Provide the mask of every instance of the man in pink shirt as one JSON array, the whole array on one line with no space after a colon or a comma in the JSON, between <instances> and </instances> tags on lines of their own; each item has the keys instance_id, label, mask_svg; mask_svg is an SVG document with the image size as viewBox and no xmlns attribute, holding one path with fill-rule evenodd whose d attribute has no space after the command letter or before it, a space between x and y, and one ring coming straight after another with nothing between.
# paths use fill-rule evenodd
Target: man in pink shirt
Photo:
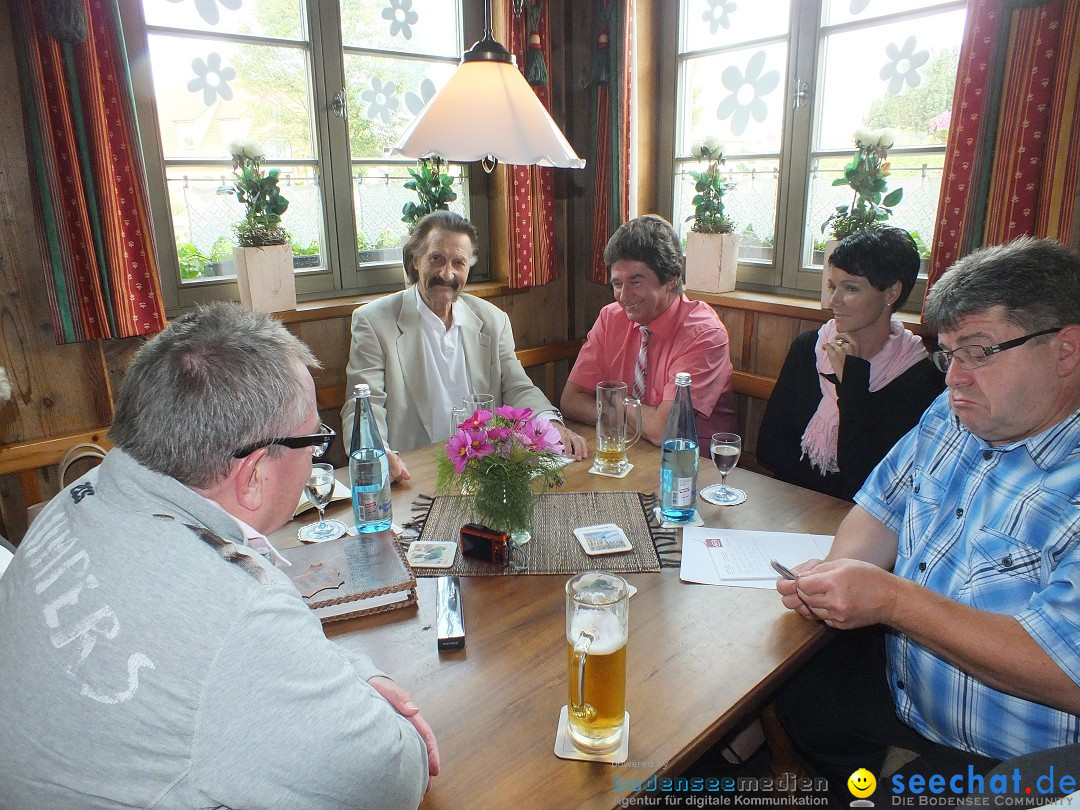
<instances>
[{"instance_id":1,"label":"man in pink shirt","mask_svg":"<svg viewBox=\"0 0 1080 810\"><path fill-rule=\"evenodd\" d=\"M596 416L595 384L604 380L622 380L631 392L642 387L642 435L653 444L660 445L675 394L674 376L678 372L690 373L700 446L707 455L710 435L718 431L735 430L728 333L713 308L702 302L691 302L682 292L684 262L677 234L666 220L656 215L645 215L622 225L609 240L604 253L616 302L603 307L576 361L562 395L560 406L565 417L591 424ZM644 375L638 371L644 341Z\"/></svg>"}]
</instances>

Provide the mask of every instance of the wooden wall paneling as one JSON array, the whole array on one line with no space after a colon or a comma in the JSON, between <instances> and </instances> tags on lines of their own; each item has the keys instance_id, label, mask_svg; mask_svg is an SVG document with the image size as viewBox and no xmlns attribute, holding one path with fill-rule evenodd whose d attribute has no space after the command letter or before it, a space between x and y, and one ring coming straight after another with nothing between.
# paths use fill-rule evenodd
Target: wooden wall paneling
<instances>
[{"instance_id":1,"label":"wooden wall paneling","mask_svg":"<svg viewBox=\"0 0 1080 810\"><path fill-rule=\"evenodd\" d=\"M108 341L103 341L103 353L106 366L111 401L115 403L120 385L137 351L147 342L148 338L144 337L134 337Z\"/></svg>"},{"instance_id":2,"label":"wooden wall paneling","mask_svg":"<svg viewBox=\"0 0 1080 810\"><path fill-rule=\"evenodd\" d=\"M566 301L567 280L565 274L547 285L531 288L526 292L495 298L490 301L506 312L511 322L516 346L520 348L532 348L559 342L568 338L568 319Z\"/></svg>"},{"instance_id":3,"label":"wooden wall paneling","mask_svg":"<svg viewBox=\"0 0 1080 810\"><path fill-rule=\"evenodd\" d=\"M351 317L337 317L329 319L310 321L288 325L289 330L310 348L322 364L322 368L313 371L312 375L317 387L334 386L343 386L346 381L346 370L349 358L351 335Z\"/></svg>"},{"instance_id":4,"label":"wooden wall paneling","mask_svg":"<svg viewBox=\"0 0 1080 810\"><path fill-rule=\"evenodd\" d=\"M782 316L759 313L754 313L754 340L749 349L748 363L750 372L776 378L781 369L793 339L799 334L809 329L817 328L819 324Z\"/></svg>"},{"instance_id":5,"label":"wooden wall paneling","mask_svg":"<svg viewBox=\"0 0 1080 810\"><path fill-rule=\"evenodd\" d=\"M632 73L634 114L631 147L633 151L631 185L630 216L646 213L658 213L670 218L671 201L662 199L658 182L661 162L668 163L666 147L670 136L664 129L670 127L670 121L665 119L666 99L662 84L664 76L661 15L667 6L669 14L674 9L669 0L647 0L635 3L635 37Z\"/></svg>"},{"instance_id":6,"label":"wooden wall paneling","mask_svg":"<svg viewBox=\"0 0 1080 810\"><path fill-rule=\"evenodd\" d=\"M112 412L100 346L95 343L57 346L52 336L48 297L42 279L43 263L38 244L34 208L28 204L30 183L22 106L17 103L8 106L8 114L0 118L0 152L6 157L0 165L0 364L6 368L13 387L13 400L4 407L0 424L0 444L62 433L109 422ZM18 83L9 3L0 8L0 81L16 99Z\"/></svg>"},{"instance_id":7,"label":"wooden wall paneling","mask_svg":"<svg viewBox=\"0 0 1080 810\"><path fill-rule=\"evenodd\" d=\"M747 354L745 344L752 332L752 319L747 317L747 313L743 311L715 308L728 333L730 359L735 370L744 371L748 370L746 363Z\"/></svg>"}]
</instances>

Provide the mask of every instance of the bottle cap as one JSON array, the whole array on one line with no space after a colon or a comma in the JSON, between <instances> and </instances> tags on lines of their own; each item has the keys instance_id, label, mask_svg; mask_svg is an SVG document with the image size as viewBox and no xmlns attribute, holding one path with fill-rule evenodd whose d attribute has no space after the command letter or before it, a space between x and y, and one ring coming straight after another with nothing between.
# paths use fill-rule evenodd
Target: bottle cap
<instances>
[{"instance_id":1,"label":"bottle cap","mask_svg":"<svg viewBox=\"0 0 1080 810\"><path fill-rule=\"evenodd\" d=\"M357 383L354 388L354 396L366 397L370 397L370 389L368 385L361 383Z\"/></svg>"},{"instance_id":2,"label":"bottle cap","mask_svg":"<svg viewBox=\"0 0 1080 810\"><path fill-rule=\"evenodd\" d=\"M691 375L686 372L677 372L675 376L675 381L676 385L691 385Z\"/></svg>"}]
</instances>

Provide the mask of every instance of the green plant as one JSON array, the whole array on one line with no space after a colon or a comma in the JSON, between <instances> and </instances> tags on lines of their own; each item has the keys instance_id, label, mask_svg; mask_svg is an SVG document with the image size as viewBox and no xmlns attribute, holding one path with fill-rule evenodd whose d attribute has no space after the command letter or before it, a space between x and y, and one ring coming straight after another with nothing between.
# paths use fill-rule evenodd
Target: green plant
<instances>
[{"instance_id":1,"label":"green plant","mask_svg":"<svg viewBox=\"0 0 1080 810\"><path fill-rule=\"evenodd\" d=\"M930 249L926 244L921 235L917 230L911 230L909 233L915 242L920 258L926 260L930 258Z\"/></svg>"},{"instance_id":2,"label":"green plant","mask_svg":"<svg viewBox=\"0 0 1080 810\"><path fill-rule=\"evenodd\" d=\"M401 242L401 238L399 234L391 230L387 229L382 232L379 237L376 246L379 249L393 248L399 246Z\"/></svg>"},{"instance_id":3,"label":"green plant","mask_svg":"<svg viewBox=\"0 0 1080 810\"><path fill-rule=\"evenodd\" d=\"M457 199L457 195L452 188L453 177L442 171L445 162L441 157L432 157L418 160L418 171L409 167L408 171L412 179L404 183L404 187L416 193L419 202L407 202L403 207L401 220L407 224L410 232L423 217L436 210L448 210L449 203Z\"/></svg>"},{"instance_id":4,"label":"green plant","mask_svg":"<svg viewBox=\"0 0 1080 810\"><path fill-rule=\"evenodd\" d=\"M288 233L280 226L281 218L289 204L278 188L279 170L274 169L264 172L262 168L263 155L259 146L253 144L235 142L227 146L233 158L233 170L236 177L234 188L238 201L246 207L245 219L233 227L240 246L255 247L284 244L288 241Z\"/></svg>"},{"instance_id":5,"label":"green plant","mask_svg":"<svg viewBox=\"0 0 1080 810\"><path fill-rule=\"evenodd\" d=\"M233 258L233 243L226 237L222 236L217 238L211 247L209 255L211 261L218 262L231 261Z\"/></svg>"},{"instance_id":6,"label":"green plant","mask_svg":"<svg viewBox=\"0 0 1080 810\"><path fill-rule=\"evenodd\" d=\"M313 240L305 247L294 244L292 246L292 251L293 255L302 256L320 255L320 246L317 240Z\"/></svg>"},{"instance_id":7,"label":"green plant","mask_svg":"<svg viewBox=\"0 0 1080 810\"><path fill-rule=\"evenodd\" d=\"M688 170L688 174L695 182L695 195L692 201L695 213L685 220L693 222L690 230L703 233L729 233L734 229L734 222L724 214L723 198L726 192L734 188L735 184L723 176L720 171L720 166L726 162L722 148L714 138L710 137L691 148L691 156L708 162L705 171Z\"/></svg>"},{"instance_id":8,"label":"green plant","mask_svg":"<svg viewBox=\"0 0 1080 810\"><path fill-rule=\"evenodd\" d=\"M832 186L848 186L855 192L851 204L839 206L822 225L822 233L831 225L831 236L835 239L842 239L854 232L879 225L891 216L892 210L902 199L904 189L898 188L886 194L889 165L886 154L896 139L891 130L876 130L872 131L860 129L855 132L856 152L852 159L844 168L844 176L833 181Z\"/></svg>"},{"instance_id":9,"label":"green plant","mask_svg":"<svg viewBox=\"0 0 1080 810\"><path fill-rule=\"evenodd\" d=\"M563 448L560 435L547 419L535 416L531 409L502 406L493 411L479 410L470 415L436 458L436 489L440 492L475 492L473 505L478 517L491 529L510 532L528 527L535 498L533 486L552 487L563 483L561 455Z\"/></svg>"},{"instance_id":10,"label":"green plant","mask_svg":"<svg viewBox=\"0 0 1080 810\"><path fill-rule=\"evenodd\" d=\"M204 277L207 263L211 261L210 257L204 254L193 244L189 242L182 242L177 244L177 253L181 278L187 280L198 279Z\"/></svg>"},{"instance_id":11,"label":"green plant","mask_svg":"<svg viewBox=\"0 0 1080 810\"><path fill-rule=\"evenodd\" d=\"M761 237L755 231L752 224L748 224L739 234L740 242L740 246L751 247L757 246L764 247L774 247L774 240L773 236Z\"/></svg>"}]
</instances>

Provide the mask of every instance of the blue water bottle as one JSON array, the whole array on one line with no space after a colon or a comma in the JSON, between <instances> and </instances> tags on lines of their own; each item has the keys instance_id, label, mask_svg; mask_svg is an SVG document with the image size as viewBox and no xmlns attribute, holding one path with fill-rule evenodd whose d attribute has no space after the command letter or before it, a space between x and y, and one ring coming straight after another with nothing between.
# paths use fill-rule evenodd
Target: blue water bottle
<instances>
[{"instance_id":1,"label":"blue water bottle","mask_svg":"<svg viewBox=\"0 0 1080 810\"><path fill-rule=\"evenodd\" d=\"M391 499L389 465L385 449L370 404L370 390L367 384L356 384L355 391L354 428L352 434L349 463L354 520L357 531L361 533L370 533L388 530L392 523L392 503Z\"/></svg>"},{"instance_id":2,"label":"blue water bottle","mask_svg":"<svg viewBox=\"0 0 1080 810\"><path fill-rule=\"evenodd\" d=\"M686 522L692 519L696 508L699 453L695 413L691 398L691 378L688 373L680 372L675 375L676 395L669 416L661 448L661 510L663 521Z\"/></svg>"}]
</instances>

